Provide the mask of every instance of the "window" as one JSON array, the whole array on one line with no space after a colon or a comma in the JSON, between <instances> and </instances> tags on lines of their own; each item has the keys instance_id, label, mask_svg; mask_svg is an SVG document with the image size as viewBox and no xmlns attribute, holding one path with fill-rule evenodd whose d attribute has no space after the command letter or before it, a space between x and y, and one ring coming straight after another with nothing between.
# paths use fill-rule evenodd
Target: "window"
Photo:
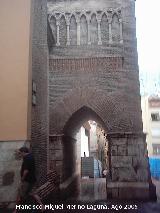
<instances>
[{"instance_id":1,"label":"window","mask_svg":"<svg viewBox=\"0 0 160 213\"><path fill-rule=\"evenodd\" d=\"M160 144L155 144L151 145L153 146L153 154L156 155L160 155Z\"/></svg>"},{"instance_id":2,"label":"window","mask_svg":"<svg viewBox=\"0 0 160 213\"><path fill-rule=\"evenodd\" d=\"M160 121L160 118L159 113L151 113L151 117L152 121Z\"/></svg>"}]
</instances>

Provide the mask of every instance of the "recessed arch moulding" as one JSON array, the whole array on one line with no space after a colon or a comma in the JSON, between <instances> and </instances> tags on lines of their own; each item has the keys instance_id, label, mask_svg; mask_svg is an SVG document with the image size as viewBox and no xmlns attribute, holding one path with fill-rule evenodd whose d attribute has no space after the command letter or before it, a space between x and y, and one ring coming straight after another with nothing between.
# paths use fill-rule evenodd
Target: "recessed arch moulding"
<instances>
[{"instance_id":1,"label":"recessed arch moulding","mask_svg":"<svg viewBox=\"0 0 160 213\"><path fill-rule=\"evenodd\" d=\"M106 93L100 90L92 88L80 88L82 87L71 90L73 91L67 93L64 97L58 99L56 103L54 103L54 107L50 110L50 134L66 134L71 135L74 129L80 128L82 124L86 121L90 119L95 119L102 124L103 128L109 133L121 133L128 132L133 133L137 132L142 132L142 122L136 121L135 117L141 116L140 112L134 108L132 111L131 107L128 103L129 99L128 95L122 94L119 92ZM70 123L74 120L74 126ZM73 128L70 128L70 124Z\"/></svg>"}]
</instances>

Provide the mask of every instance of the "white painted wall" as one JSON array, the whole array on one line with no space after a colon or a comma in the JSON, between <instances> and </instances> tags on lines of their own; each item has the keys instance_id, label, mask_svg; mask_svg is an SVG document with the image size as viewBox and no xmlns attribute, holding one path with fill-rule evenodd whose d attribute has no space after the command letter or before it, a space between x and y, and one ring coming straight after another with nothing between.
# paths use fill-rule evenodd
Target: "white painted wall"
<instances>
[{"instance_id":1,"label":"white painted wall","mask_svg":"<svg viewBox=\"0 0 160 213\"><path fill-rule=\"evenodd\" d=\"M96 123L90 122L90 128L91 126L90 133L90 151L92 152L96 152L98 149L97 139L97 135L96 131L97 125Z\"/></svg>"},{"instance_id":2,"label":"white painted wall","mask_svg":"<svg viewBox=\"0 0 160 213\"><path fill-rule=\"evenodd\" d=\"M153 144L160 144L160 121L152 121L151 117L151 113L155 113L159 112L160 115L160 107L149 107L148 98L150 98L146 95L147 96L142 96L141 99L142 116L143 124L143 132L147 134L146 137L147 147L148 151L148 155L151 156L153 155Z\"/></svg>"},{"instance_id":3,"label":"white painted wall","mask_svg":"<svg viewBox=\"0 0 160 213\"><path fill-rule=\"evenodd\" d=\"M82 126L80 130L81 134L81 157L84 157L84 153L85 151L85 156L88 157L89 157L89 153L88 142L88 136L85 135L85 128L83 127Z\"/></svg>"}]
</instances>

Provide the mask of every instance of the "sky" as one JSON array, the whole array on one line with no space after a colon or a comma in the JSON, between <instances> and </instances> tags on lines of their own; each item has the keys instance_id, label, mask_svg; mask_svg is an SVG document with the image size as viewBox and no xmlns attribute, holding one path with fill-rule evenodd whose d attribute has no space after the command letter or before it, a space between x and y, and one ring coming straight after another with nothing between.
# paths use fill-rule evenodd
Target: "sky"
<instances>
[{"instance_id":1,"label":"sky","mask_svg":"<svg viewBox=\"0 0 160 213\"><path fill-rule=\"evenodd\" d=\"M140 79L144 78L142 83L141 81L141 87L144 86L149 93L153 93L156 88L152 88L156 85L155 84L160 86L160 9L160 0L136 0L136 7L137 37L137 42L139 66L140 75Z\"/></svg>"}]
</instances>

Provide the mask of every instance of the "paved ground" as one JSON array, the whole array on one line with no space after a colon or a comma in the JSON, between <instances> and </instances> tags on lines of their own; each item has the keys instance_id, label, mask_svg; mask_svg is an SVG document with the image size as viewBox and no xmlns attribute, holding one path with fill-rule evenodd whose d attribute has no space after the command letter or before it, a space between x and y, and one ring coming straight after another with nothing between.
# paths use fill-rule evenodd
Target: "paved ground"
<instances>
[{"instance_id":1,"label":"paved ground","mask_svg":"<svg viewBox=\"0 0 160 213\"><path fill-rule=\"evenodd\" d=\"M82 179L81 182L81 186L80 190L81 188L80 194L78 198L78 200L92 201L97 200L106 200L106 179L104 178L99 178L93 179L89 178L91 179Z\"/></svg>"},{"instance_id":2,"label":"paved ground","mask_svg":"<svg viewBox=\"0 0 160 213\"><path fill-rule=\"evenodd\" d=\"M157 194L158 200L156 203L148 202L143 203L141 202L123 202L123 203L119 201L106 201L106 194L105 179L95 179L97 180L91 179L89 180L83 179L81 183L81 191L77 201L73 200L72 199L66 202L63 202L63 207L60 202L60 204L56 206L56 208L58 207L63 209L55 210L55 206L50 206L53 207L51 210L46 210L45 213L62 212L68 212L66 213L73 212L100 212L104 213L113 212L140 213L160 213L160 181L153 179L153 181L157 188ZM4 209L0 209L0 213L10 213L14 211L12 210ZM26 210L20 212L29 213L37 213L41 211L33 211ZM103 208L107 208L108 209L103 209ZM97 201L100 200L102 201Z\"/></svg>"},{"instance_id":3,"label":"paved ground","mask_svg":"<svg viewBox=\"0 0 160 213\"><path fill-rule=\"evenodd\" d=\"M156 185L157 201L159 202L160 204L160 180L157 180L152 178L153 183Z\"/></svg>"}]
</instances>

